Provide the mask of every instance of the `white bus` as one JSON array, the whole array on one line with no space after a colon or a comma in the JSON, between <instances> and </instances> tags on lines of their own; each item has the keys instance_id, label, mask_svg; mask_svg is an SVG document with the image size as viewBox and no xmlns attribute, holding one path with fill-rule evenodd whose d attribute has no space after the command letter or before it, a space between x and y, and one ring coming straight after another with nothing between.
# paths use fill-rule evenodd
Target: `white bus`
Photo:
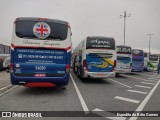
<instances>
[{"instance_id":1,"label":"white bus","mask_svg":"<svg viewBox=\"0 0 160 120\"><path fill-rule=\"evenodd\" d=\"M149 69L153 71L157 70L158 65L159 61L159 56L156 54L150 54L149 57L149 61L148 65Z\"/></svg>"},{"instance_id":2,"label":"white bus","mask_svg":"<svg viewBox=\"0 0 160 120\"><path fill-rule=\"evenodd\" d=\"M0 44L0 70L4 68L5 68L7 67L3 65L6 63L4 63L6 58L10 55L10 46L2 44Z\"/></svg>"},{"instance_id":3,"label":"white bus","mask_svg":"<svg viewBox=\"0 0 160 120\"><path fill-rule=\"evenodd\" d=\"M117 46L116 50L117 48L117 58L116 63L117 61L116 68L116 72L117 74L122 73L130 73L131 72L132 62L132 50L130 46L129 46L119 45L121 46Z\"/></svg>"},{"instance_id":4,"label":"white bus","mask_svg":"<svg viewBox=\"0 0 160 120\"><path fill-rule=\"evenodd\" d=\"M11 62L10 66L11 76L11 83L14 85L23 85L29 87L49 87L58 86L56 85L64 86L68 84L69 78L70 65L71 55L71 30L70 26L68 22L59 20L44 18L37 18L23 17L15 20L13 28L13 33L11 47Z\"/></svg>"},{"instance_id":5,"label":"white bus","mask_svg":"<svg viewBox=\"0 0 160 120\"><path fill-rule=\"evenodd\" d=\"M113 38L104 37L96 36L90 36L80 42L76 48L74 49L73 53L72 57L73 55L72 61L73 59L73 69L77 76L84 78L100 78L115 77L116 58L115 41Z\"/></svg>"},{"instance_id":6,"label":"white bus","mask_svg":"<svg viewBox=\"0 0 160 120\"><path fill-rule=\"evenodd\" d=\"M144 53L144 70L146 71L150 71L149 66L148 67L149 63L149 53L145 52Z\"/></svg>"}]
</instances>

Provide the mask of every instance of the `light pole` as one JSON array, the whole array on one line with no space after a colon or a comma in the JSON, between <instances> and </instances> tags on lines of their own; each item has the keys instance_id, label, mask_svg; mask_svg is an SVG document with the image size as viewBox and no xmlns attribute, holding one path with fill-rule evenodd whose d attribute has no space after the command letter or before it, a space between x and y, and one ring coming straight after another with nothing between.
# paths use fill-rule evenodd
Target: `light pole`
<instances>
[{"instance_id":1,"label":"light pole","mask_svg":"<svg viewBox=\"0 0 160 120\"><path fill-rule=\"evenodd\" d=\"M124 11L124 15L120 15L120 18L124 18L124 46L125 44L125 32L126 22L126 18L131 16L131 14L129 14L127 15L126 11Z\"/></svg>"},{"instance_id":2,"label":"light pole","mask_svg":"<svg viewBox=\"0 0 160 120\"><path fill-rule=\"evenodd\" d=\"M155 35L153 34L146 34L150 37L149 40L149 53L150 55L150 51L151 39L152 35Z\"/></svg>"}]
</instances>

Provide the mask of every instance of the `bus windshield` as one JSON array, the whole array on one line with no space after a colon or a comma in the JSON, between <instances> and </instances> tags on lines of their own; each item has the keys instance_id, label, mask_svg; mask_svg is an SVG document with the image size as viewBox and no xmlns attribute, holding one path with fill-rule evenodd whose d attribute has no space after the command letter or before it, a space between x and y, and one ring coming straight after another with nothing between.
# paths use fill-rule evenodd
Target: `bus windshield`
<instances>
[{"instance_id":1,"label":"bus windshield","mask_svg":"<svg viewBox=\"0 0 160 120\"><path fill-rule=\"evenodd\" d=\"M97 38L99 37L88 37L87 40L86 45L86 49L108 49L115 50L115 42L113 38L107 38L103 37Z\"/></svg>"},{"instance_id":2,"label":"bus windshield","mask_svg":"<svg viewBox=\"0 0 160 120\"><path fill-rule=\"evenodd\" d=\"M33 28L37 22L38 21L17 21L16 24L16 34L19 38L34 39L40 39L38 38L34 35ZM57 23L51 22L44 22L49 25L50 29L50 33L48 37L42 40L55 40L53 39L60 40L65 40L67 37L68 30L68 26L64 24ZM39 29L44 30L45 28L40 29L42 28Z\"/></svg>"}]
</instances>

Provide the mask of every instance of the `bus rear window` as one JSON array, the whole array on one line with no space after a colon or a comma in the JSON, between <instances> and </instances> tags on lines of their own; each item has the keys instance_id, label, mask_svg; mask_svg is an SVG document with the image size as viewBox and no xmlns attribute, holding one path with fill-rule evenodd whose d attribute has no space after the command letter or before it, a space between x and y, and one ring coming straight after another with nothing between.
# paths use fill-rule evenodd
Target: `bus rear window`
<instances>
[{"instance_id":1,"label":"bus rear window","mask_svg":"<svg viewBox=\"0 0 160 120\"><path fill-rule=\"evenodd\" d=\"M123 57L117 56L117 60L131 60L131 58L129 57Z\"/></svg>"},{"instance_id":2,"label":"bus rear window","mask_svg":"<svg viewBox=\"0 0 160 120\"><path fill-rule=\"evenodd\" d=\"M132 50L133 57L134 56L144 56L143 50Z\"/></svg>"},{"instance_id":3,"label":"bus rear window","mask_svg":"<svg viewBox=\"0 0 160 120\"><path fill-rule=\"evenodd\" d=\"M116 48L117 53L122 54L131 54L131 47L123 46L117 46L117 50Z\"/></svg>"},{"instance_id":4,"label":"bus rear window","mask_svg":"<svg viewBox=\"0 0 160 120\"><path fill-rule=\"evenodd\" d=\"M99 37L101 38L95 37L91 38L93 37L88 37L87 40L86 45L86 49L110 49L115 50L115 42L113 38L109 38L101 37L103 38Z\"/></svg>"},{"instance_id":5,"label":"bus rear window","mask_svg":"<svg viewBox=\"0 0 160 120\"><path fill-rule=\"evenodd\" d=\"M158 61L158 56L156 55L150 55L149 58L149 60L156 61Z\"/></svg>"},{"instance_id":6,"label":"bus rear window","mask_svg":"<svg viewBox=\"0 0 160 120\"><path fill-rule=\"evenodd\" d=\"M19 38L34 39L41 39L37 37L36 37L33 31L33 29L36 23L39 23L36 21L17 21L16 24L16 29L15 27L16 31L15 29L16 34ZM68 30L68 26L64 24L57 23L51 22L44 22L48 24L50 28L50 32L49 36L43 39L44 40L65 40L67 37Z\"/></svg>"}]
</instances>

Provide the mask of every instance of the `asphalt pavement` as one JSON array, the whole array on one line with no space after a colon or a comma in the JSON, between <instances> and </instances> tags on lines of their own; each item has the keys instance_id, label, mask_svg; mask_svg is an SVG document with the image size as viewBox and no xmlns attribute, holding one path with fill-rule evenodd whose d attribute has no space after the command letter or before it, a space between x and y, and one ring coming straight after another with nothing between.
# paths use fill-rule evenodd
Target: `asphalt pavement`
<instances>
[{"instance_id":1,"label":"asphalt pavement","mask_svg":"<svg viewBox=\"0 0 160 120\"><path fill-rule=\"evenodd\" d=\"M75 111L79 111L83 112L87 114L87 112L94 113L95 117L83 117L85 116L79 117L68 117L40 118L40 119L70 120L79 120L83 119L88 120L120 120L122 119L131 120L134 118L126 117L117 117L117 114L114 113L114 111L129 111L127 112L134 111L160 111L160 107L159 103L160 99L160 92L159 94L160 88L160 75L155 72L136 72L129 74L121 74L115 78L101 79L84 79L78 78L71 69L70 80L69 84L66 90L60 87L48 88L27 88L23 86L15 86L0 93L0 111ZM4 87L10 84L9 76L10 75L1 70L0 75L0 81L5 81L5 85L1 85L0 91ZM159 120L160 118L156 117L135 117L134 120ZM102 116L98 118L97 116Z\"/></svg>"}]
</instances>

